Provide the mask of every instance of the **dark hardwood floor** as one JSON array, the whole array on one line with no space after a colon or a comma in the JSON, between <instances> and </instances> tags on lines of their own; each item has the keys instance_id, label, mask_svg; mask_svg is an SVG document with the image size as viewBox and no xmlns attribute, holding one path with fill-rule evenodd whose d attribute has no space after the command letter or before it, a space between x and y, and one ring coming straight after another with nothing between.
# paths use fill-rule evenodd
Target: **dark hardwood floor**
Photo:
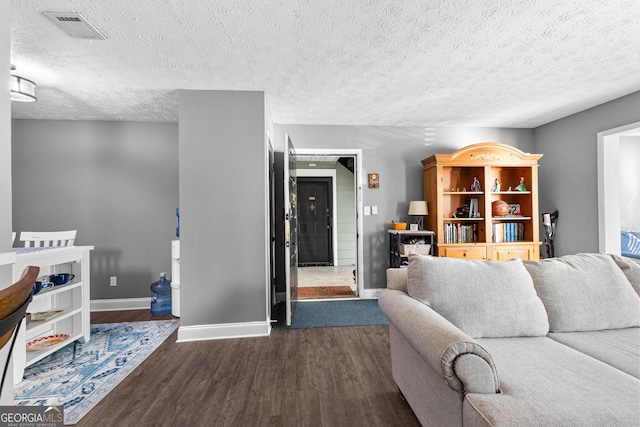
<instances>
[{"instance_id":1,"label":"dark hardwood floor","mask_svg":"<svg viewBox=\"0 0 640 427\"><path fill-rule=\"evenodd\" d=\"M418 421L406 402L402 400L392 379L387 326L273 330L269 337L248 338L184 343L176 343L177 331L172 335L137 368L77 423L78 427L111 426L284 426L350 426L420 426ZM149 310L91 313L91 323L99 323L153 320L173 317L151 317Z\"/></svg>"}]
</instances>

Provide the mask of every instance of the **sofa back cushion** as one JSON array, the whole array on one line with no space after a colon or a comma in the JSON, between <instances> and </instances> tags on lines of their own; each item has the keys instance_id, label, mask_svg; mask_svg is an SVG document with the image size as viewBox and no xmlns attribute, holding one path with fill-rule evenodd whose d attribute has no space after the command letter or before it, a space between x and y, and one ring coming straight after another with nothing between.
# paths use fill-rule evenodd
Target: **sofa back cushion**
<instances>
[{"instance_id":1,"label":"sofa back cushion","mask_svg":"<svg viewBox=\"0 0 640 427\"><path fill-rule=\"evenodd\" d=\"M615 255L610 255L614 261L621 269L631 284L638 295L640 296L640 259L626 257Z\"/></svg>"},{"instance_id":2,"label":"sofa back cushion","mask_svg":"<svg viewBox=\"0 0 640 427\"><path fill-rule=\"evenodd\" d=\"M537 297L531 277L527 272L520 259L505 261L482 261L451 258L433 257L411 254L407 271L408 278L407 287L410 296L425 303L468 335L474 338L490 337L545 336L549 330L547 316L541 300Z\"/></svg>"},{"instance_id":3,"label":"sofa back cushion","mask_svg":"<svg viewBox=\"0 0 640 427\"><path fill-rule=\"evenodd\" d=\"M542 300L547 311L551 332L560 332L602 330L640 326L640 299L623 272L609 255L591 253L593 254L577 254L536 261L525 261L524 265L531 275L537 292Z\"/></svg>"}]
</instances>

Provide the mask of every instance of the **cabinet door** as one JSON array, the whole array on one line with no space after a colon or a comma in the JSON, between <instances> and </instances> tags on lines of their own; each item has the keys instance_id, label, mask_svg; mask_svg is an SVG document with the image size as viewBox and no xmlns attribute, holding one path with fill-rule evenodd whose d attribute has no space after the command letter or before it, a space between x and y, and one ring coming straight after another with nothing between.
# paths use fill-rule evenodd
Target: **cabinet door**
<instances>
[{"instance_id":1,"label":"cabinet door","mask_svg":"<svg viewBox=\"0 0 640 427\"><path fill-rule=\"evenodd\" d=\"M486 247L482 246L457 246L455 247L447 247L441 248L442 250L439 256L480 260L486 260L487 256L487 252Z\"/></svg>"},{"instance_id":2,"label":"cabinet door","mask_svg":"<svg viewBox=\"0 0 640 427\"><path fill-rule=\"evenodd\" d=\"M493 251L493 260L507 260L515 258L520 258L523 260L532 260L537 259L535 253L534 246L527 245L525 246L494 246Z\"/></svg>"}]
</instances>

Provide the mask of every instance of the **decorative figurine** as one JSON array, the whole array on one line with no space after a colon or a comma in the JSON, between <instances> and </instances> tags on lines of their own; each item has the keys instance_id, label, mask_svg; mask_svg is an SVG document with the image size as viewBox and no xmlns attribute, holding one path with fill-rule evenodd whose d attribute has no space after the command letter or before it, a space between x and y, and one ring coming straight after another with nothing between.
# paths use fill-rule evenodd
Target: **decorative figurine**
<instances>
[{"instance_id":1,"label":"decorative figurine","mask_svg":"<svg viewBox=\"0 0 640 427\"><path fill-rule=\"evenodd\" d=\"M474 176L473 178L473 182L471 186L471 191L476 192L481 192L481 186L477 176Z\"/></svg>"},{"instance_id":2,"label":"decorative figurine","mask_svg":"<svg viewBox=\"0 0 640 427\"><path fill-rule=\"evenodd\" d=\"M501 184L498 178L496 178L494 182L494 185L492 191L495 192L500 192L500 188Z\"/></svg>"},{"instance_id":3,"label":"decorative figurine","mask_svg":"<svg viewBox=\"0 0 640 427\"><path fill-rule=\"evenodd\" d=\"M518 191L527 191L527 189L524 183L524 177L522 177L521 176L519 185L515 187L515 190Z\"/></svg>"}]
</instances>

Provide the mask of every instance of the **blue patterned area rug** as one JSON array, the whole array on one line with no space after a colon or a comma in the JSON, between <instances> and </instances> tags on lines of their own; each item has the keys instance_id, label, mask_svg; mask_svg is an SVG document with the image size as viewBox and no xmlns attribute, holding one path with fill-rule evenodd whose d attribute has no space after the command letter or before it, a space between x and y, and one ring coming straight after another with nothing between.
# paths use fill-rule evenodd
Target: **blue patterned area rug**
<instances>
[{"instance_id":1,"label":"blue patterned area rug","mask_svg":"<svg viewBox=\"0 0 640 427\"><path fill-rule=\"evenodd\" d=\"M15 405L53 406L64 405L64 424L69 425L76 423L163 342L173 333L179 324L178 320L155 321L101 324L91 325L91 340L84 344L77 341L61 349L26 369L23 380L15 388Z\"/></svg>"},{"instance_id":2,"label":"blue patterned area rug","mask_svg":"<svg viewBox=\"0 0 640 427\"><path fill-rule=\"evenodd\" d=\"M292 324L289 328L295 329L300 328L312 328L379 325L388 325L388 320L379 308L377 299L361 299L357 300L308 301L297 301ZM288 328L285 323L285 308L283 303L276 305L273 316L277 321L272 324L273 329L284 329Z\"/></svg>"}]
</instances>

